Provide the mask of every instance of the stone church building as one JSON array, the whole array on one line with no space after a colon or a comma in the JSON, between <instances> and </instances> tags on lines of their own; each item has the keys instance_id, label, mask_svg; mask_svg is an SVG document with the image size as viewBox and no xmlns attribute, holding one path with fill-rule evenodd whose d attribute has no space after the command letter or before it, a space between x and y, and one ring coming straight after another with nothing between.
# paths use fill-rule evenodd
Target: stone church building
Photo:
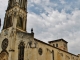
<instances>
[{"instance_id":1,"label":"stone church building","mask_svg":"<svg viewBox=\"0 0 80 60\"><path fill-rule=\"evenodd\" d=\"M68 53L68 48L67 46L68 42L63 39L59 39L51 41L50 41L47 43L44 42L39 40L39 39L34 38L34 34L33 29L31 29L31 33L28 33L26 29L28 28L26 28L27 20L27 0L9 0L7 9L5 15L3 28L0 34L0 60L80 60L80 54L76 55L69 52Z\"/></svg>"}]
</instances>

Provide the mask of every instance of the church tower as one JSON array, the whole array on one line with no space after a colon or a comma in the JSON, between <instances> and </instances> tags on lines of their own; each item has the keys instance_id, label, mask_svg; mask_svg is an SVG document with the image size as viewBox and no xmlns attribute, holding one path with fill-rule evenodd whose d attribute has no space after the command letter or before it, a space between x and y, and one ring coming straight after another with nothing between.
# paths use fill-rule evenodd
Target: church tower
<instances>
[{"instance_id":1,"label":"church tower","mask_svg":"<svg viewBox=\"0 0 80 60\"><path fill-rule=\"evenodd\" d=\"M33 47L33 44L32 46L34 39L34 35L33 30L32 28L31 33L26 32L26 28L27 18L27 0L9 0L8 3L8 5L5 15L3 28L0 34L0 60L24 60L29 59L25 57L29 54L25 53L28 51L27 46L29 47Z\"/></svg>"},{"instance_id":2,"label":"church tower","mask_svg":"<svg viewBox=\"0 0 80 60\"><path fill-rule=\"evenodd\" d=\"M8 3L8 5L5 16L3 29L6 29L11 27L15 28L19 30L26 31L26 27L27 17L27 0L9 0Z\"/></svg>"}]
</instances>

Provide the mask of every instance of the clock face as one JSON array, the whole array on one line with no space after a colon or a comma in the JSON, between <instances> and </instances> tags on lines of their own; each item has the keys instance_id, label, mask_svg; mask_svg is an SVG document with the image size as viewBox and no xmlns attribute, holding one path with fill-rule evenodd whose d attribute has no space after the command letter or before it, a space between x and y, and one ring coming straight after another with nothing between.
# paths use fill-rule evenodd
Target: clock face
<instances>
[{"instance_id":1,"label":"clock face","mask_svg":"<svg viewBox=\"0 0 80 60\"><path fill-rule=\"evenodd\" d=\"M2 42L2 49L5 50L6 50L6 49L8 45L8 39L5 38Z\"/></svg>"},{"instance_id":2,"label":"clock face","mask_svg":"<svg viewBox=\"0 0 80 60\"><path fill-rule=\"evenodd\" d=\"M41 54L42 56L43 50L42 52L42 48L39 48L38 52L40 56Z\"/></svg>"}]
</instances>

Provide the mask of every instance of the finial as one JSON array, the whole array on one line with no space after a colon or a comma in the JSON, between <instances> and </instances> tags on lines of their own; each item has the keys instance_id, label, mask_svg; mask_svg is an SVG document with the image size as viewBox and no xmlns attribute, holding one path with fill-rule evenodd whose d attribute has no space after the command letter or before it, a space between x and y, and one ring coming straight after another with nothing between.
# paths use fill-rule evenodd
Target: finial
<instances>
[{"instance_id":1,"label":"finial","mask_svg":"<svg viewBox=\"0 0 80 60\"><path fill-rule=\"evenodd\" d=\"M31 28L31 33L33 33L33 28Z\"/></svg>"}]
</instances>

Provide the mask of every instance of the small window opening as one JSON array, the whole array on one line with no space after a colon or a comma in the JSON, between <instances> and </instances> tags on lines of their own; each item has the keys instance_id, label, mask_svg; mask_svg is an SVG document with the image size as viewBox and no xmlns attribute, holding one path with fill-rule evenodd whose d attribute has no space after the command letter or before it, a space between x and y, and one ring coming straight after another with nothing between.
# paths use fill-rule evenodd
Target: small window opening
<instances>
[{"instance_id":1,"label":"small window opening","mask_svg":"<svg viewBox=\"0 0 80 60\"><path fill-rule=\"evenodd\" d=\"M56 47L58 47L58 44L56 44Z\"/></svg>"},{"instance_id":2,"label":"small window opening","mask_svg":"<svg viewBox=\"0 0 80 60\"><path fill-rule=\"evenodd\" d=\"M53 44L53 47L55 47L55 44Z\"/></svg>"}]
</instances>

